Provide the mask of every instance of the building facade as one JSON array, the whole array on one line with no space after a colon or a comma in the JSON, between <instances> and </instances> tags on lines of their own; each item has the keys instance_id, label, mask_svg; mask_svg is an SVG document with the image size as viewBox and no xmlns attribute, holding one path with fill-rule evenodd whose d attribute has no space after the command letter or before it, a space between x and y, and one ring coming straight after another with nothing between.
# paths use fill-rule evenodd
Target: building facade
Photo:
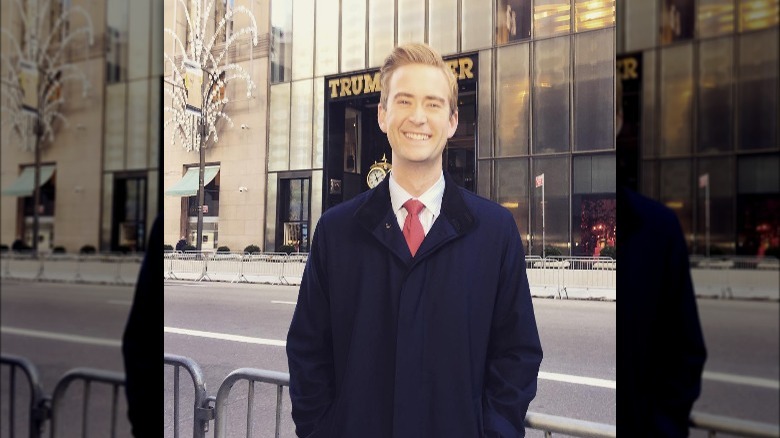
<instances>
[{"instance_id":1,"label":"building facade","mask_svg":"<svg viewBox=\"0 0 780 438\"><path fill-rule=\"evenodd\" d=\"M769 247L780 247L780 136L778 132L780 85L778 50L780 2L776 0L665 0L644 2L618 2L618 68L623 87L624 126L618 138L619 156L625 156L628 174L637 175L630 183L641 192L662 202L677 213L692 254L719 254L762 255Z\"/></svg>"},{"instance_id":2,"label":"building facade","mask_svg":"<svg viewBox=\"0 0 780 438\"><path fill-rule=\"evenodd\" d=\"M507 0L395 0L304 0L243 3L238 0L226 7L252 6L269 48L250 61L258 85L265 81L265 93L259 106L225 107L235 124L220 133L220 142L206 152L206 163L219 168L219 197L218 240L205 247L227 246L235 251L256 243L263 251L307 251L315 226L323 211L369 189L366 178L371 165L393 157L387 140L376 125L379 94L378 68L394 46L407 42L426 42L441 52L459 80L459 128L443 152L445 169L465 188L502 204L513 213L528 253L542 254L543 243L565 255L598 255L602 247L614 245L615 221L615 6L613 1ZM181 236L192 236L192 227L185 226L184 201L166 195L166 243L173 245ZM169 146L166 139L166 189L175 185L197 161L197 154L185 154L180 146ZM173 1L168 1L165 10L173 15ZM240 123L246 123L251 129L239 130Z\"/></svg>"},{"instance_id":3,"label":"building facade","mask_svg":"<svg viewBox=\"0 0 780 438\"><path fill-rule=\"evenodd\" d=\"M47 88L40 100L56 112L50 133L41 139L41 202L39 206L40 223L38 241L39 250L48 251L60 246L67 252L77 252L86 244L100 251L144 251L151 223L159 210L157 203L160 128L161 63L157 61L161 55L162 8L150 0L132 4L117 0L28 0L17 2L3 0L2 26L11 33L2 38L3 111L2 115L1 214L0 239L6 246L19 239L32 246L34 148L33 117L26 115L13 94L24 61L41 72L52 65L30 57L29 45L36 45L51 58L62 60L49 74L63 75L62 86ZM86 92L82 87L81 74L87 85ZM75 75L79 80L64 80Z\"/></svg>"}]
</instances>

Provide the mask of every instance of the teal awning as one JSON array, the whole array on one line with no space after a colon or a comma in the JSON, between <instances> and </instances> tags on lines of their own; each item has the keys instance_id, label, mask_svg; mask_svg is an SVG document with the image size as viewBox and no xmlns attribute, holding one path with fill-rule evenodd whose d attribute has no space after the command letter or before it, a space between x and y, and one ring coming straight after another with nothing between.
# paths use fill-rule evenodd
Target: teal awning
<instances>
[{"instance_id":1,"label":"teal awning","mask_svg":"<svg viewBox=\"0 0 780 438\"><path fill-rule=\"evenodd\" d=\"M175 184L172 187L165 191L165 195L173 196L186 197L197 195L199 186L199 167L190 167L182 178ZM204 186L213 180L220 168L220 166L206 166L204 170Z\"/></svg>"},{"instance_id":2,"label":"teal awning","mask_svg":"<svg viewBox=\"0 0 780 438\"><path fill-rule=\"evenodd\" d=\"M21 197L25 197L32 196L35 188L34 180L35 180L35 166L29 166L24 168L22 172L13 184L2 191L2 195ZM42 165L40 168L40 186L46 183L52 176L55 170L55 165Z\"/></svg>"}]
</instances>

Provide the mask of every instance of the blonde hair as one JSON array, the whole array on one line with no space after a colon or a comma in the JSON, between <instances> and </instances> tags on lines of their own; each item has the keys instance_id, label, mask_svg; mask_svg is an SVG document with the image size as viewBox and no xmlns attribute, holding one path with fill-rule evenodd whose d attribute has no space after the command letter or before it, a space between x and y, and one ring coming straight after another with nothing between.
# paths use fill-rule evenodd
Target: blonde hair
<instances>
[{"instance_id":1,"label":"blonde hair","mask_svg":"<svg viewBox=\"0 0 780 438\"><path fill-rule=\"evenodd\" d=\"M381 86L380 103L386 110L388 97L390 81L395 70L405 65L414 64L421 64L440 68L447 79L450 92L449 99L450 115L454 115L457 109L458 88L456 79L451 69L443 60L441 55L428 45L419 43L408 43L395 48L385 60L380 72L380 82Z\"/></svg>"}]
</instances>

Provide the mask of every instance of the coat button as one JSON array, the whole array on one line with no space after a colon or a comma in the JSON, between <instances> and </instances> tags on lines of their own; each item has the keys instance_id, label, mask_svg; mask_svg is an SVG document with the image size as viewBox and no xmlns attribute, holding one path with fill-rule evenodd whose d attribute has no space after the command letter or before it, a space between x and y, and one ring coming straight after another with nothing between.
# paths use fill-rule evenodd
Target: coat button
<instances>
[{"instance_id":1,"label":"coat button","mask_svg":"<svg viewBox=\"0 0 780 438\"><path fill-rule=\"evenodd\" d=\"M388 229L388 231L391 227L391 225L388 221L385 225L386 229Z\"/></svg>"}]
</instances>

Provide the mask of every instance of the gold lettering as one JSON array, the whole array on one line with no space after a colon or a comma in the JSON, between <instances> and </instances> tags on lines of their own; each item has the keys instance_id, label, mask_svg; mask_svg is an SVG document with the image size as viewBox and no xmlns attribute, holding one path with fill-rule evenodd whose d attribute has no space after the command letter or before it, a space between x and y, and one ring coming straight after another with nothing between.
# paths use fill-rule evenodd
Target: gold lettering
<instances>
[{"instance_id":1,"label":"gold lettering","mask_svg":"<svg viewBox=\"0 0 780 438\"><path fill-rule=\"evenodd\" d=\"M458 61L456 60L448 60L450 61L445 61L446 63L450 68L452 72L455 77L458 77Z\"/></svg>"},{"instance_id":2,"label":"gold lettering","mask_svg":"<svg viewBox=\"0 0 780 438\"><path fill-rule=\"evenodd\" d=\"M351 77L352 90L355 95L360 95L363 89L363 77L359 75L358 75Z\"/></svg>"},{"instance_id":3,"label":"gold lettering","mask_svg":"<svg viewBox=\"0 0 780 438\"><path fill-rule=\"evenodd\" d=\"M337 92L339 81L338 79L330 79L328 83L331 89L331 93L330 97L332 98L336 98L337 96Z\"/></svg>"},{"instance_id":4,"label":"gold lettering","mask_svg":"<svg viewBox=\"0 0 780 438\"><path fill-rule=\"evenodd\" d=\"M638 79L637 67L638 69L638 63L636 58L625 58L617 61L617 65L620 75L621 80L631 79Z\"/></svg>"},{"instance_id":5,"label":"gold lettering","mask_svg":"<svg viewBox=\"0 0 780 438\"><path fill-rule=\"evenodd\" d=\"M341 88L341 92L339 93L339 97L342 97L346 95L351 97L352 93L350 89L350 82L349 78L341 78L340 82Z\"/></svg>"},{"instance_id":6,"label":"gold lettering","mask_svg":"<svg viewBox=\"0 0 780 438\"><path fill-rule=\"evenodd\" d=\"M374 73L373 79L370 74L364 74L363 76L365 84L365 93L377 92L381 91L380 73L376 72L378 73Z\"/></svg>"},{"instance_id":7,"label":"gold lettering","mask_svg":"<svg viewBox=\"0 0 780 438\"><path fill-rule=\"evenodd\" d=\"M458 77L459 79L463 79L468 78L470 79L474 77L473 72L472 74L473 60L470 58L459 58L459 67L460 73Z\"/></svg>"}]
</instances>

